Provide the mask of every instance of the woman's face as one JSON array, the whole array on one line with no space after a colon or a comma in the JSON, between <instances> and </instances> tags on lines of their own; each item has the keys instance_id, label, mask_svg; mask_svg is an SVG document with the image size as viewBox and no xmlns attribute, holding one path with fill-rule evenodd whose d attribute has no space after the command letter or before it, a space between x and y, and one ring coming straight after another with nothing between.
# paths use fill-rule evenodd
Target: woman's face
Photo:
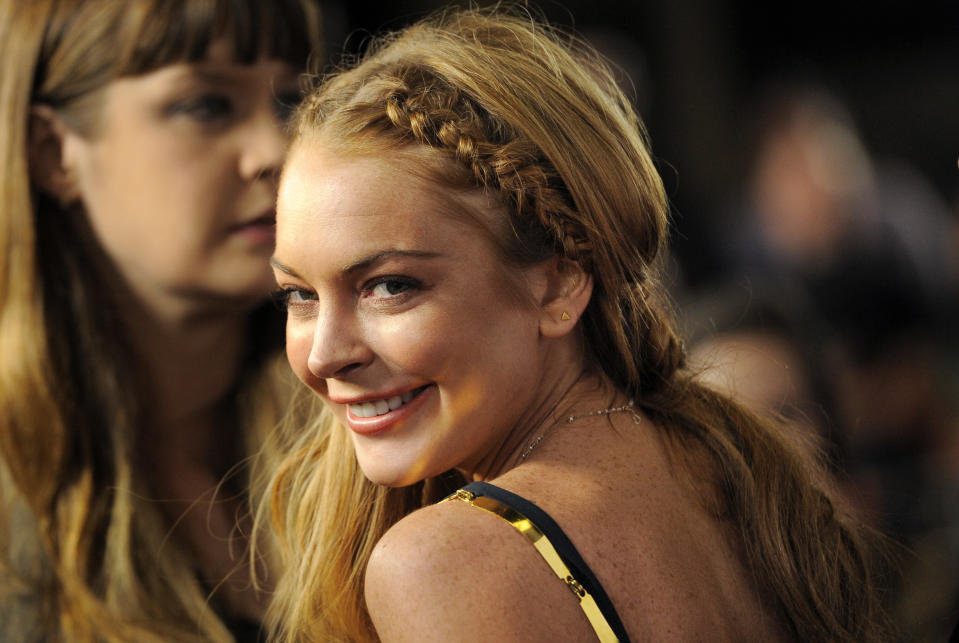
<instances>
[{"instance_id":1,"label":"woman's face","mask_svg":"<svg viewBox=\"0 0 959 643\"><path fill-rule=\"evenodd\" d=\"M439 191L404 170L403 159L341 156L328 152L309 139L294 147L280 186L274 273L288 305L287 351L290 364L301 379L327 401L352 436L360 466L375 483L402 486L456 467L468 469L498 447L529 411L540 378L543 350L534 300L541 288L539 266L514 272L531 301L520 301L490 240L469 217L450 216ZM480 194L465 197L485 216L503 215Z\"/></svg>"},{"instance_id":2,"label":"woman's face","mask_svg":"<svg viewBox=\"0 0 959 643\"><path fill-rule=\"evenodd\" d=\"M202 63L170 65L144 75L119 79L106 86L95 132L88 137L68 132L63 141L64 164L71 174L97 238L133 292L148 301L253 301L262 298L272 285L268 261L273 246L276 180L287 140L283 132L284 105L296 102L297 79L286 63L264 59L248 66L234 63L227 43L217 42Z\"/></svg>"}]
</instances>

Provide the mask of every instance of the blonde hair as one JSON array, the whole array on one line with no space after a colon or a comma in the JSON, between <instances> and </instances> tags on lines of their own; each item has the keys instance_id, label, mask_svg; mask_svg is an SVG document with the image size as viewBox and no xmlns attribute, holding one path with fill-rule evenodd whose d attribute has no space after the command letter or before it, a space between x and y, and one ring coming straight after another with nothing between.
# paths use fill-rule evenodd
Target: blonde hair
<instances>
[{"instance_id":1,"label":"blonde hair","mask_svg":"<svg viewBox=\"0 0 959 643\"><path fill-rule=\"evenodd\" d=\"M715 489L714 515L733 525L758 586L789 633L799 640L869 641L882 639L886 621L874 571L872 536L847 516L819 479L818 468L782 439L777 428L697 382L683 367L683 348L674 330L658 270L668 230L668 204L639 119L601 60L585 45L515 10L446 11L377 42L357 65L328 77L299 108L295 146L318 140L358 154L395 154L411 147L428 148L439 161L419 168L451 191L482 189L499 196L510 212L513 234L498 238L503 255L519 265L556 254L577 262L594 277L594 293L581 321L590 366L633 399L666 433L679 455L708 454L709 471L689 474L710 480ZM363 602L363 572L374 543L399 517L437 498L460 481L454 477L428 480L408 489L378 489L363 479L344 431L327 433L318 425L308 430L273 481L273 518L290 569L277 588L271 621L280 640L375 640Z\"/></svg>"},{"instance_id":2,"label":"blonde hair","mask_svg":"<svg viewBox=\"0 0 959 643\"><path fill-rule=\"evenodd\" d=\"M136 371L111 295L98 282L106 261L82 212L64 208L30 181L28 139L31 105L48 104L76 129L90 133L97 125L97 99L105 85L118 77L142 74L171 63L200 60L214 39L227 36L239 61L252 61L265 52L302 67L316 41L319 15L308 0L271 3L218 0L38 0L0 3L0 129L6 134L0 162L0 407L0 620L5 634L34 639L171 641L176 640L232 640L223 622L210 607L208 593L200 584L189 556L166 541L170 526L154 507L142 500L143 483L133 469L133 450L140 410ZM252 392L268 384L270 364L279 350L281 323L274 312L262 308L253 315L252 328L260 344L253 344L235 394L236 409L244 409L245 431L251 436L279 415L275 394Z\"/></svg>"}]
</instances>

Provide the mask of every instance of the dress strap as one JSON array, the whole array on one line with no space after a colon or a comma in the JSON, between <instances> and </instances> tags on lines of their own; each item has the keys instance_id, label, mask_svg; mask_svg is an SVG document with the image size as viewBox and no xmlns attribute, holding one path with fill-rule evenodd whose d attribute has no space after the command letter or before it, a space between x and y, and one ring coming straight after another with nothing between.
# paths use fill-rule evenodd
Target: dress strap
<instances>
[{"instance_id":1,"label":"dress strap","mask_svg":"<svg viewBox=\"0 0 959 643\"><path fill-rule=\"evenodd\" d=\"M444 501L458 500L502 518L526 537L560 580L564 582L578 599L581 607L601 643L629 643L629 638L613 604L597 579L566 535L546 512L527 500L502 488L481 481L468 484Z\"/></svg>"}]
</instances>

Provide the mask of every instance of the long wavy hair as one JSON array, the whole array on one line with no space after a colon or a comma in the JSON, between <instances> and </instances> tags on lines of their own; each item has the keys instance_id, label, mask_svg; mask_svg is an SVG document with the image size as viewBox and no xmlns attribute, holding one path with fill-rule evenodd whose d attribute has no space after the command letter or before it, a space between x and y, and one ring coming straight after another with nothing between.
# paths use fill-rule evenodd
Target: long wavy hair
<instances>
[{"instance_id":1,"label":"long wavy hair","mask_svg":"<svg viewBox=\"0 0 959 643\"><path fill-rule=\"evenodd\" d=\"M142 74L169 64L202 60L214 39L227 37L239 62L251 62L267 52L302 69L317 43L319 12L308 0L33 0L25 2L3 0L0 4L0 130L5 134L0 159L0 575L0 617L4 632L21 640L232 640L230 633L210 605L209 591L200 585L189 557L166 540L171 527L150 502L132 460L141 408L140 371L131 352L111 293L102 286L106 260L81 208L64 208L31 181L28 149L31 105L47 104L82 134L95 128L100 91L116 78ZM252 313L248 358L234 390L235 415L243 425L239 435L249 437L273 423L280 412L271 364L280 347L283 325L276 312L263 308Z\"/></svg>"},{"instance_id":2,"label":"long wavy hair","mask_svg":"<svg viewBox=\"0 0 959 643\"><path fill-rule=\"evenodd\" d=\"M660 274L668 227L668 202L648 148L644 127L603 61L584 44L518 10L445 11L374 43L369 52L352 66L329 75L299 108L294 146L319 142L349 153L392 155L452 192L481 189L499 198L509 211L513 233L496 238L503 257L518 266L556 255L578 262L594 279L594 292L580 323L590 367L637 403L664 432L691 476L710 481L716 499L704 500L717 518L734 526L749 570L787 631L798 640L876 641L886 634L874 535L845 514L814 463L782 437L780 429L703 385L683 367L683 349L674 327ZM453 473L400 489L377 488L362 477L347 433L318 425L305 431L272 482L271 515L288 567L276 591L270 619L278 640L374 640L376 636L363 602L363 577L371 549L384 532L402 516L440 497L460 482Z\"/></svg>"}]
</instances>

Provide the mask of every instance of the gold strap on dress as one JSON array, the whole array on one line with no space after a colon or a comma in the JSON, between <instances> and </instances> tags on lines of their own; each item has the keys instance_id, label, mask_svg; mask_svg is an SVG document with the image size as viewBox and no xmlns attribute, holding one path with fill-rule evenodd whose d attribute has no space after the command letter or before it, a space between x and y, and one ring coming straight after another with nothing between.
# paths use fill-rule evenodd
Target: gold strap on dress
<instances>
[{"instance_id":1,"label":"gold strap on dress","mask_svg":"<svg viewBox=\"0 0 959 643\"><path fill-rule=\"evenodd\" d=\"M577 598L582 609L598 637L601 643L618 643L619 640L599 608L593 597L573 575L545 534L531 521L513 508L489 497L479 496L465 489L461 489L445 500L460 500L472 506L498 516L510 524L528 539L559 579L563 581Z\"/></svg>"}]
</instances>

